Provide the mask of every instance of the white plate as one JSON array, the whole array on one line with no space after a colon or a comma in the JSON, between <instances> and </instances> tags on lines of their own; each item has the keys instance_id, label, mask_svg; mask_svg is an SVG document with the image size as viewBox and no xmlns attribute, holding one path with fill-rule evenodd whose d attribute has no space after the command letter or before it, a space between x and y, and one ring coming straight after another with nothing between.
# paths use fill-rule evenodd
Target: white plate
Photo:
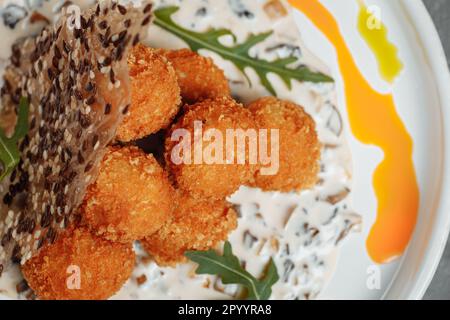
<instances>
[{"instance_id":1,"label":"white plate","mask_svg":"<svg viewBox=\"0 0 450 320\"><path fill-rule=\"evenodd\" d=\"M391 263L380 266L374 265L368 256L365 247L365 241L375 216L376 208L376 200L370 183L375 167L381 159L381 153L377 149L360 144L350 133L348 120L346 126L352 152L354 168L354 183L353 192L354 206L363 216L364 221L363 232L349 237L345 242L341 251L336 271L331 281L321 295L322 299L420 299L429 285L443 252L450 227L450 204L447 195L450 190L450 175L448 161L450 146L449 136L450 114L450 78L444 52L433 23L423 3L418 0L371 0L366 3L381 7L382 19L389 31L389 39L398 47L400 57L406 67L392 87L386 84L379 76L375 59L356 29L358 6L356 1L345 1L323 0L322 2L332 13L338 21L342 32L357 64L368 81L380 92L393 92L398 112L414 140L414 160L420 191L420 206L417 226L407 251L401 258ZM332 68L337 84L340 110L346 115L342 81L339 74L334 50L324 37L302 13L296 11L296 19L306 44L313 52ZM379 289L369 289L370 276L380 271L381 285Z\"/></svg>"}]
</instances>

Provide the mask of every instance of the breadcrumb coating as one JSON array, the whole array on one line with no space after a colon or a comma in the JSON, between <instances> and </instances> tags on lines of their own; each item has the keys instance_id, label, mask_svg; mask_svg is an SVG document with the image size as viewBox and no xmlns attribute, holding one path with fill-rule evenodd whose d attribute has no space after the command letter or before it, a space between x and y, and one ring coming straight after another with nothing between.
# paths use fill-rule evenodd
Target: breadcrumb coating
<instances>
[{"instance_id":1,"label":"breadcrumb coating","mask_svg":"<svg viewBox=\"0 0 450 320\"><path fill-rule=\"evenodd\" d=\"M188 250L207 250L216 246L219 242L227 239L229 233L237 227L237 214L228 202L221 200L201 200L193 198L186 194L180 194L180 198L179 205L175 212L173 219L162 227L159 231L141 241L145 250L154 257L155 261L161 266L173 266L178 263L186 261L183 253Z\"/></svg>"},{"instance_id":2,"label":"breadcrumb coating","mask_svg":"<svg viewBox=\"0 0 450 320\"><path fill-rule=\"evenodd\" d=\"M171 217L174 206L174 191L166 174L152 155L148 155L136 147L110 147L101 164L99 175L96 182L89 187L85 199L82 212L85 221L97 235L100 235L111 241L129 242L140 239L155 232Z\"/></svg>"},{"instance_id":3,"label":"breadcrumb coating","mask_svg":"<svg viewBox=\"0 0 450 320\"><path fill-rule=\"evenodd\" d=\"M216 66L211 58L204 57L188 49L172 50L158 50L158 52L165 56L172 64L176 72L183 99L186 103L194 103L204 99L214 98L224 96L231 96L230 88L223 70Z\"/></svg>"},{"instance_id":4,"label":"breadcrumb coating","mask_svg":"<svg viewBox=\"0 0 450 320\"><path fill-rule=\"evenodd\" d=\"M244 130L257 128L256 123L248 110L230 98L223 97L214 99L208 99L194 105L186 107L186 112L171 129L166 136L165 155L166 163L177 187L189 193L194 197L203 198L222 199L234 193L241 185L250 184L257 169L257 163L249 163L248 142L245 146L245 163L239 163L239 158L242 154L237 148L238 143L236 139L227 147L226 140L227 129L239 129ZM221 156L215 152L210 152L215 139L208 141L204 138L202 151L200 152L203 156L199 163L195 158L195 139L195 124L201 122L203 135L212 128L223 136L223 147ZM176 134L181 129L186 129L190 136L190 156L183 151L179 151L180 145L184 143L184 138L176 138ZM177 157L184 159L180 164L175 161ZM217 154L217 160L224 160L221 162L212 162ZM227 162L227 154L232 161Z\"/></svg>"},{"instance_id":5,"label":"breadcrumb coating","mask_svg":"<svg viewBox=\"0 0 450 320\"><path fill-rule=\"evenodd\" d=\"M131 243L127 244L113 243L91 234L87 228L70 228L61 233L55 243L46 245L33 257L22 266L22 272L31 289L35 292L40 299L49 300L96 300L107 299L116 293L130 277L135 263L135 256Z\"/></svg>"},{"instance_id":6,"label":"breadcrumb coating","mask_svg":"<svg viewBox=\"0 0 450 320\"><path fill-rule=\"evenodd\" d=\"M313 187L317 182L320 167L319 162L321 154L321 146L315 128L315 121L305 112L303 108L291 102L282 100L272 97L266 97L256 100L247 107L253 114L260 128L273 129L279 129L279 172L275 175L261 175L259 170L255 177L255 185L265 191L279 191L286 192L303 190Z\"/></svg>"},{"instance_id":7,"label":"breadcrumb coating","mask_svg":"<svg viewBox=\"0 0 450 320\"><path fill-rule=\"evenodd\" d=\"M178 112L181 104L181 98L175 70L165 57L156 53L154 49L138 44L131 51L128 57L129 72L131 83L131 104L127 114L118 129L116 139L123 142L127 142L145 137L160 130L169 126L171 122Z\"/></svg>"}]
</instances>

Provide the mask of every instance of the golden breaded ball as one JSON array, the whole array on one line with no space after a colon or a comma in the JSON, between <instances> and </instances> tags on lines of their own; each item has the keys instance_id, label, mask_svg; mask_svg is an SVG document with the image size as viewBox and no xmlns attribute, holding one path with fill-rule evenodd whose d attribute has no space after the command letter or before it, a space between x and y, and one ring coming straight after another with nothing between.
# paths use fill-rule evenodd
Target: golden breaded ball
<instances>
[{"instance_id":1,"label":"golden breaded ball","mask_svg":"<svg viewBox=\"0 0 450 320\"><path fill-rule=\"evenodd\" d=\"M113 243L91 234L87 228L77 228L70 227L61 233L55 243L51 245L46 245L33 257L22 266L22 273L30 287L40 299L49 300L96 300L107 299L116 293L130 277L135 264L135 256L131 243L127 244Z\"/></svg>"},{"instance_id":2,"label":"golden breaded ball","mask_svg":"<svg viewBox=\"0 0 450 320\"><path fill-rule=\"evenodd\" d=\"M257 126L250 112L240 104L230 98L222 97L210 100L205 100L197 104L186 107L186 112L171 129L166 136L165 156L166 163L177 186L195 197L204 198L222 199L234 193L241 186L251 182L257 169L257 161L250 161L247 142L244 146L246 153L237 150L238 141L230 139L231 143L227 147L227 130L234 130L239 129L246 133L248 129L255 131ZM208 140L206 136L213 131L222 136L222 141L213 137ZM201 137L195 137L195 131L201 124ZM187 140L181 135L183 131L188 135ZM202 146L194 142L201 140L203 136ZM213 146L222 146L217 148ZM239 162L240 158L244 160Z\"/></svg>"},{"instance_id":3,"label":"golden breaded ball","mask_svg":"<svg viewBox=\"0 0 450 320\"><path fill-rule=\"evenodd\" d=\"M237 227L237 216L235 211L225 200L201 200L193 198L183 193L180 197L179 206L176 210L173 219L165 225L156 233L151 236L144 239L141 242L145 250L154 257L156 262L161 266L174 265L177 263L185 261L184 252L188 250L207 250L216 246L219 242L227 239L229 233Z\"/></svg>"},{"instance_id":4,"label":"golden breaded ball","mask_svg":"<svg viewBox=\"0 0 450 320\"><path fill-rule=\"evenodd\" d=\"M247 107L253 114L260 128L271 129L279 129L279 170L277 174L273 175L262 175L258 172L255 179L256 186L266 191L283 191L281 192L298 191L312 187L317 183L319 168L319 162L321 154L321 146L315 128L315 121L305 112L303 108L293 103L272 97L266 97L253 102ZM269 143L271 141L269 133Z\"/></svg>"},{"instance_id":5,"label":"golden breaded ball","mask_svg":"<svg viewBox=\"0 0 450 320\"><path fill-rule=\"evenodd\" d=\"M161 50L158 51L166 57L172 64L175 69L178 78L178 82L181 89L181 94L184 101L188 103L194 103L204 99L213 98L231 95L229 85L224 73L220 68L216 66L211 58L204 57L188 49L182 49L173 51Z\"/></svg>"},{"instance_id":6,"label":"golden breaded ball","mask_svg":"<svg viewBox=\"0 0 450 320\"><path fill-rule=\"evenodd\" d=\"M178 112L181 102L180 89L178 85L176 73L172 66L165 57L158 54L151 48L138 44L131 51L128 57L128 62L131 85L131 104L127 114L118 129L116 139L123 142L126 142L139 139L149 135L169 126L171 122Z\"/></svg>"},{"instance_id":7,"label":"golden breaded ball","mask_svg":"<svg viewBox=\"0 0 450 320\"><path fill-rule=\"evenodd\" d=\"M157 231L170 217L173 211L174 203L173 189L166 174L152 155L148 155L136 147L110 147L101 164L98 179L88 188L83 207L83 216L85 221L95 233L113 241L129 242L140 239Z\"/></svg>"}]
</instances>

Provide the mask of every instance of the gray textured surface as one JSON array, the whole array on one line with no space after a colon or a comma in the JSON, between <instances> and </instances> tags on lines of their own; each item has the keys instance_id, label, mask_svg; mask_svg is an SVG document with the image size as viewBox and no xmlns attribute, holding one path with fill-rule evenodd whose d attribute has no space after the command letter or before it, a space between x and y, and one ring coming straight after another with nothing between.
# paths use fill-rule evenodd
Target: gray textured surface
<instances>
[{"instance_id":1,"label":"gray textured surface","mask_svg":"<svg viewBox=\"0 0 450 320\"><path fill-rule=\"evenodd\" d=\"M425 4L429 10L440 34L443 44L447 54L447 60L450 66L450 0L424 0ZM443 299L450 300L450 240L449 240L443 256L433 280L424 297L426 299Z\"/></svg>"}]
</instances>

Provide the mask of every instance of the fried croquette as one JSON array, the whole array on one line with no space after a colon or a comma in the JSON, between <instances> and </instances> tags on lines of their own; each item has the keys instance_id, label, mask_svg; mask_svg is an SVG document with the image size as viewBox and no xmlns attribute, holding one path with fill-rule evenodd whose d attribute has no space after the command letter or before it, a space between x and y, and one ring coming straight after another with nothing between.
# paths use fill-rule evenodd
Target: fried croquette
<instances>
[{"instance_id":1,"label":"fried croquette","mask_svg":"<svg viewBox=\"0 0 450 320\"><path fill-rule=\"evenodd\" d=\"M257 168L256 163L249 161L248 144L245 144L245 154L238 149L239 141L233 138L227 140L227 134L230 129L234 132L239 129L245 133L249 129L255 129L257 126L250 112L240 104L228 97L223 97L210 100L206 100L186 108L186 112L169 131L166 138L165 153L166 163L177 187L189 193L194 197L203 198L222 199L234 193L242 185L248 184L252 180ZM209 141L204 135L201 150L198 146L196 134L198 125L202 124L202 132L206 134L212 130L221 137L210 137ZM177 137L184 130L188 137ZM197 159L200 153L201 159ZM239 158L245 160L239 162Z\"/></svg>"},{"instance_id":2,"label":"fried croquette","mask_svg":"<svg viewBox=\"0 0 450 320\"><path fill-rule=\"evenodd\" d=\"M224 73L220 68L216 66L211 58L204 57L188 49L182 49L173 51L165 50L158 50L158 52L165 56L172 64L175 69L177 76L179 85L181 89L181 94L184 101L191 104L199 101L205 99L231 95L229 85Z\"/></svg>"},{"instance_id":3,"label":"fried croquette","mask_svg":"<svg viewBox=\"0 0 450 320\"><path fill-rule=\"evenodd\" d=\"M271 129L279 129L279 169L277 174L273 175L262 175L259 170L255 177L255 185L265 191L280 191L284 192L297 191L313 187L317 183L319 168L319 161L321 154L321 146L315 128L315 121L305 112L303 108L293 103L272 97L266 97L255 101L247 107L253 114L260 128Z\"/></svg>"},{"instance_id":4,"label":"fried croquette","mask_svg":"<svg viewBox=\"0 0 450 320\"><path fill-rule=\"evenodd\" d=\"M140 239L157 231L170 217L173 211L174 204L173 189L166 174L152 155L148 155L136 147L110 147L102 162L97 181L89 187L85 199L82 212L85 221L97 235L100 235L111 241L129 242Z\"/></svg>"},{"instance_id":5,"label":"fried croquette","mask_svg":"<svg viewBox=\"0 0 450 320\"><path fill-rule=\"evenodd\" d=\"M152 255L157 263L162 266L172 266L177 263L186 261L183 253L188 250L207 250L216 246L219 242L227 239L229 233L237 227L237 214L227 202L223 200L201 200L193 198L186 194L180 194L180 198L179 205L175 212L173 219L162 227L159 231L141 241L144 248L148 253Z\"/></svg>"},{"instance_id":6,"label":"fried croquette","mask_svg":"<svg viewBox=\"0 0 450 320\"><path fill-rule=\"evenodd\" d=\"M49 300L94 300L107 299L116 293L130 277L135 263L135 256L131 243L127 244L113 243L94 235L86 228L76 228L70 227L61 233L55 243L46 245L33 257L22 266L22 272L31 289L35 292L40 299Z\"/></svg>"},{"instance_id":7,"label":"fried croquette","mask_svg":"<svg viewBox=\"0 0 450 320\"><path fill-rule=\"evenodd\" d=\"M138 44L131 51L128 57L129 74L131 83L131 104L123 121L120 125L116 135L116 139L123 142L126 142L139 139L149 135L169 126L171 122L178 112L181 104L180 88L179 88L175 71L166 58L158 54L151 48Z\"/></svg>"}]
</instances>

